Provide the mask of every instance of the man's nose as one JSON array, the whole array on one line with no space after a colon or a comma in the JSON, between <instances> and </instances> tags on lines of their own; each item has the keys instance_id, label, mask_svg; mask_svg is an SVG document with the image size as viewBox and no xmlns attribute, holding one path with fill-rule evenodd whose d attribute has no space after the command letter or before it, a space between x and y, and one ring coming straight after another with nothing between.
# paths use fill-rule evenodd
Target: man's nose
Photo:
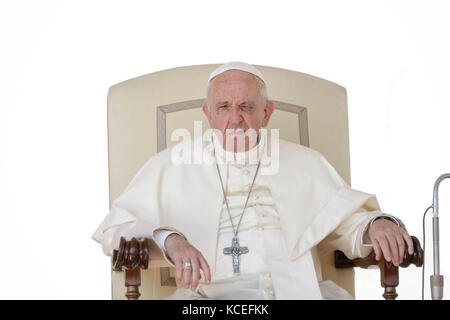
<instances>
[{"instance_id":1,"label":"man's nose","mask_svg":"<svg viewBox=\"0 0 450 320\"><path fill-rule=\"evenodd\" d=\"M231 107L230 116L229 120L230 122L237 123L241 122L242 118L241 111L239 107Z\"/></svg>"}]
</instances>

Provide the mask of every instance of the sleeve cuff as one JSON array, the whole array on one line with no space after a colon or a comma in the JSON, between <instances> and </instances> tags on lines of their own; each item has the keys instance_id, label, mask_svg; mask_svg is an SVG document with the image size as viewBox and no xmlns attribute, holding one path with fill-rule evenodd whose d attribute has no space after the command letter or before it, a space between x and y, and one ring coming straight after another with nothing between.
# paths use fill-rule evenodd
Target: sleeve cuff
<instances>
[{"instance_id":1,"label":"sleeve cuff","mask_svg":"<svg viewBox=\"0 0 450 320\"><path fill-rule=\"evenodd\" d=\"M406 231L406 228L402 221L399 219L391 215L387 214L384 214L373 218L370 222L370 227L373 223L373 222L379 219L386 219L391 221L397 224L397 226L404 228Z\"/></svg>"},{"instance_id":2,"label":"sleeve cuff","mask_svg":"<svg viewBox=\"0 0 450 320\"><path fill-rule=\"evenodd\" d=\"M160 248L161 250L166 251L165 245L165 241L168 236L174 233L182 236L183 235L178 232L169 230L162 229L158 229L153 232L153 238L154 240Z\"/></svg>"},{"instance_id":3,"label":"sleeve cuff","mask_svg":"<svg viewBox=\"0 0 450 320\"><path fill-rule=\"evenodd\" d=\"M187 240L187 238L180 232L170 227L160 227L162 226L155 228L152 233L153 233L153 239L158 246L161 250L165 260L168 262L171 267L175 267L175 266L168 256L165 247L165 241L168 236L174 233L179 235L183 237Z\"/></svg>"}]
</instances>

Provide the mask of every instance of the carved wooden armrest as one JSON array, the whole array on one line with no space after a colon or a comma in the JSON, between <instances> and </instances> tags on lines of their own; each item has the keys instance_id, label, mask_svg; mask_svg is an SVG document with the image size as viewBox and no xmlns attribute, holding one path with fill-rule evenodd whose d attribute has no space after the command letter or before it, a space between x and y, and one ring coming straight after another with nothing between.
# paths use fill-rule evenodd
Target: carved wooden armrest
<instances>
[{"instance_id":1,"label":"carved wooden armrest","mask_svg":"<svg viewBox=\"0 0 450 320\"><path fill-rule=\"evenodd\" d=\"M395 289L399 283L399 276L398 267L391 262L386 261L383 257L379 262L375 258L375 253L373 250L366 258L359 258L351 260L347 258L343 252L337 250L334 251L335 265L336 268L345 268L356 267L367 268L370 266L377 266L380 268L381 284L385 290L383 297L387 300L393 300L398 296ZM399 266L405 268L412 264L416 265L417 267L421 267L423 264L423 250L418 239L416 237L412 236L414 248L414 253L410 256L405 243L405 251L402 264Z\"/></svg>"},{"instance_id":2,"label":"carved wooden armrest","mask_svg":"<svg viewBox=\"0 0 450 320\"><path fill-rule=\"evenodd\" d=\"M113 250L112 265L112 269L115 271L125 271L125 286L127 287L127 291L125 295L129 300L135 300L139 298L140 294L138 289L141 283L140 269L156 268L160 267L161 285L164 286L176 286L175 278L170 276L170 265L167 261L158 245L151 239L145 238L137 240L135 237L128 241L123 237L121 237L118 250Z\"/></svg>"},{"instance_id":3,"label":"carved wooden armrest","mask_svg":"<svg viewBox=\"0 0 450 320\"><path fill-rule=\"evenodd\" d=\"M128 242L124 237L121 237L118 250L113 250L112 267L113 271L125 271L125 286L127 287L126 296L128 300L136 300L140 297L139 288L141 283L140 270L143 269L147 269L149 265L149 252L150 242L148 238L139 239L133 238Z\"/></svg>"}]
</instances>

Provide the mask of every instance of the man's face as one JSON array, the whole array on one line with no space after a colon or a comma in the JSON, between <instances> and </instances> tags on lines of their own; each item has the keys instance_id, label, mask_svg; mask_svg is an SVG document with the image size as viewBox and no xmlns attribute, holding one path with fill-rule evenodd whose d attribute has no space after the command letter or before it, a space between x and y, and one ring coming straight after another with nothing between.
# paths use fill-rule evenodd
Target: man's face
<instances>
[{"instance_id":1,"label":"man's face","mask_svg":"<svg viewBox=\"0 0 450 320\"><path fill-rule=\"evenodd\" d=\"M212 80L210 84L210 94L209 98L210 110L208 109L207 104L203 105L203 110L209 121L211 128L218 129L222 134L224 148L230 151L244 151L254 146L257 140L248 137L253 133L258 133L259 129L267 126L271 115L274 109L274 104L270 101L264 102L257 81L252 74L238 70L229 70L219 75ZM245 144L240 145L239 140L245 140Z\"/></svg>"}]
</instances>

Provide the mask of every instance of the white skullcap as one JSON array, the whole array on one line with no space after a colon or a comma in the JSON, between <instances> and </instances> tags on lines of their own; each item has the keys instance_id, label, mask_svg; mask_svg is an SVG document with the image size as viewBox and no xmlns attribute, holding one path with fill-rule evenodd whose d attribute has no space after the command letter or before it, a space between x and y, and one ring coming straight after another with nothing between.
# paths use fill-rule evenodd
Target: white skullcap
<instances>
[{"instance_id":1,"label":"white skullcap","mask_svg":"<svg viewBox=\"0 0 450 320\"><path fill-rule=\"evenodd\" d=\"M262 80L265 84L265 82L264 78L262 74L257 68L252 65L242 62L230 62L223 64L214 70L210 75L208 81L208 83L215 77L222 73L223 73L229 70L239 70L247 72L252 74L256 76Z\"/></svg>"}]
</instances>

